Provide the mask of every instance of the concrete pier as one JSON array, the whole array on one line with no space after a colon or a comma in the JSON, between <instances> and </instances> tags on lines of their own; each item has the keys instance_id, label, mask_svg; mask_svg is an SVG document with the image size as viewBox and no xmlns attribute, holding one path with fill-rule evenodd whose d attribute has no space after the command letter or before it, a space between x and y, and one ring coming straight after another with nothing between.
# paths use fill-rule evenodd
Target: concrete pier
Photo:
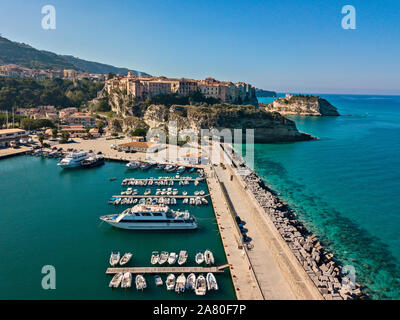
<instances>
[{"instance_id":1,"label":"concrete pier","mask_svg":"<svg viewBox=\"0 0 400 320\"><path fill-rule=\"evenodd\" d=\"M225 268L229 268L229 265L221 265L223 266L205 267L196 266L190 267L191 266L179 267L172 267L174 266L166 267L117 267L107 268L106 274L113 274L121 272L129 272L135 274L150 274L171 273L175 274L184 273L203 273L205 274L210 272L213 273L223 273Z\"/></svg>"}]
</instances>

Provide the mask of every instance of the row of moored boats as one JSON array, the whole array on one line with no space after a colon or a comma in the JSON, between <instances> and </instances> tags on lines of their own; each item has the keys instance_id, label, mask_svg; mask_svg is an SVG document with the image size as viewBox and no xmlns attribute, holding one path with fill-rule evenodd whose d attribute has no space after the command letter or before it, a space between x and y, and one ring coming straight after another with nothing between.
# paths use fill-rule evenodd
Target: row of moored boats
<instances>
[{"instance_id":1,"label":"row of moored boats","mask_svg":"<svg viewBox=\"0 0 400 320\"><path fill-rule=\"evenodd\" d=\"M194 291L196 295L204 296L207 291L218 290L218 285L215 277L213 273L207 273L206 278L202 273L198 277L193 273L189 274L187 278L183 273L177 277L171 273L166 277L165 284L168 291L174 290L178 293L182 293L186 290L190 290ZM130 288L132 285L132 274L129 272L119 272L114 275L110 282L109 287L114 288L121 286L121 288ZM136 275L135 284L137 290L142 290L147 288L147 283L143 275ZM154 280L156 286L162 286L164 283L160 275L155 275Z\"/></svg>"},{"instance_id":2,"label":"row of moored boats","mask_svg":"<svg viewBox=\"0 0 400 320\"><path fill-rule=\"evenodd\" d=\"M190 182L194 182L194 185L197 186L202 179L200 178L196 178L194 179L190 177L160 177L158 178L137 179L133 178L127 178L122 181L122 186L150 186L154 184L154 185L159 186L173 186L176 180L178 180L180 186L185 185L189 185Z\"/></svg>"},{"instance_id":3,"label":"row of moored boats","mask_svg":"<svg viewBox=\"0 0 400 320\"><path fill-rule=\"evenodd\" d=\"M178 263L178 265L182 265L186 263L188 258L188 254L186 250L181 250L178 255L176 252L161 251L161 254L157 251L152 251L151 261L150 261L152 265L158 264L163 265L161 264L167 263L171 265ZM204 252L200 251L196 253L195 260L197 264L201 264L205 262L208 265L214 264L214 257L211 251L207 249Z\"/></svg>"}]
</instances>

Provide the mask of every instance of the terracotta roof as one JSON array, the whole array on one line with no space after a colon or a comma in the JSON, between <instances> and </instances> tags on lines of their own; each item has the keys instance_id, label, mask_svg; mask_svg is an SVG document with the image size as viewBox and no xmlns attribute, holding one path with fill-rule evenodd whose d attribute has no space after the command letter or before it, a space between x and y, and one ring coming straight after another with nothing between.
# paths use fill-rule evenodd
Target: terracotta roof
<instances>
[{"instance_id":1,"label":"terracotta roof","mask_svg":"<svg viewBox=\"0 0 400 320\"><path fill-rule=\"evenodd\" d=\"M26 132L25 130L19 129L0 129L0 134L6 134L15 133L22 132Z\"/></svg>"},{"instance_id":2,"label":"terracotta roof","mask_svg":"<svg viewBox=\"0 0 400 320\"><path fill-rule=\"evenodd\" d=\"M153 142L128 142L130 143L127 143L119 145L119 146L128 147L145 148L148 148L156 144L152 143Z\"/></svg>"}]
</instances>

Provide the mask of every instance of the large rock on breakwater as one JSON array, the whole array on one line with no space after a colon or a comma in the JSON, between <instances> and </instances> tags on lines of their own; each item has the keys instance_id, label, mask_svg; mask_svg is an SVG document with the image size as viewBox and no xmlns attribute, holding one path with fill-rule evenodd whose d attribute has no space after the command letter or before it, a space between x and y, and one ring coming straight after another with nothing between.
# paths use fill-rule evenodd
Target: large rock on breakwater
<instances>
[{"instance_id":1,"label":"large rock on breakwater","mask_svg":"<svg viewBox=\"0 0 400 320\"><path fill-rule=\"evenodd\" d=\"M244 180L247 186L255 196L259 204L265 211L302 266L322 295L327 300L346 300L361 299L365 298L360 289L360 285L355 282L355 288L351 289L347 286L348 283L343 272L342 267L333 260L333 254L326 252L319 242L316 236L311 234L298 220L295 212L285 203L278 198L273 193L253 171L250 175L244 176Z\"/></svg>"},{"instance_id":2,"label":"large rock on breakwater","mask_svg":"<svg viewBox=\"0 0 400 320\"><path fill-rule=\"evenodd\" d=\"M289 115L312 116L339 116L337 109L326 100L320 97L308 95L293 95L287 94L285 98L276 99L271 103L267 105L263 104L260 104L260 107L265 108L266 111L277 112L283 115Z\"/></svg>"}]
</instances>

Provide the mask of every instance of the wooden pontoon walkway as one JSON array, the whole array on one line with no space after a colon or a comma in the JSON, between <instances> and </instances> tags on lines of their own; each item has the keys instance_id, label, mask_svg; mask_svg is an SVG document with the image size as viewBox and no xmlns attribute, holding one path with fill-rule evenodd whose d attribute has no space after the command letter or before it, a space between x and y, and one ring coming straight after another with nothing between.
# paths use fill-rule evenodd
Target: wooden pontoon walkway
<instances>
[{"instance_id":1,"label":"wooden pontoon walkway","mask_svg":"<svg viewBox=\"0 0 400 320\"><path fill-rule=\"evenodd\" d=\"M122 180L125 181L150 181L150 180L154 182L159 181L172 181L176 182L181 181L186 181L193 182L197 180L198 181L202 181L206 178L204 177L200 177L196 178L186 177L176 178L170 177L172 178L166 177L168 178L162 177L158 177L160 178L126 178Z\"/></svg>"},{"instance_id":2,"label":"wooden pontoon walkway","mask_svg":"<svg viewBox=\"0 0 400 320\"><path fill-rule=\"evenodd\" d=\"M210 194L198 195L152 195L148 194L150 195L115 195L111 197L114 198L158 198L172 198L179 199L190 198L194 198L198 197L202 198L210 196Z\"/></svg>"},{"instance_id":3,"label":"wooden pontoon walkway","mask_svg":"<svg viewBox=\"0 0 400 320\"><path fill-rule=\"evenodd\" d=\"M107 268L106 274L114 274L120 272L124 273L125 272L129 272L135 274L149 274L170 273L176 274L181 273L209 273L207 272L216 273L220 273L224 272L224 269L229 268L229 264L216 267L133 267Z\"/></svg>"}]
</instances>

